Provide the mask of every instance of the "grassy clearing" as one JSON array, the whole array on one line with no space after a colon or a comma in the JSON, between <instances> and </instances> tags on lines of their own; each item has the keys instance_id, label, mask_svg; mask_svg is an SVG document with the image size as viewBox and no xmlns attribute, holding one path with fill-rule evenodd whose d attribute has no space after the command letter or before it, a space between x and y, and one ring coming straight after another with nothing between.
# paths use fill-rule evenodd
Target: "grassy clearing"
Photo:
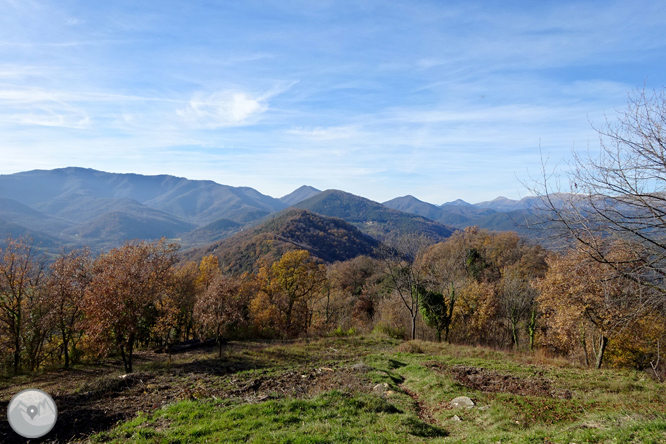
<instances>
[{"instance_id":1,"label":"grassy clearing","mask_svg":"<svg viewBox=\"0 0 666 444\"><path fill-rule=\"evenodd\" d=\"M89 437L58 435L58 442L141 443L254 442L269 443L392 443L396 442L433 443L657 443L666 442L666 396L661 385L642 372L582 369L541 356L414 341L402 343L381 337L354 336L285 343L232 343L219 360L212 350L190 355L174 356L172 360L145 359L136 375L119 383L117 373L94 373L94 377L59 386L72 398L71 405L77 407L86 399L107 399L104 409L125 402L128 406L116 419L105 422ZM477 405L471 409L450 409L449 401L458 396L469 396ZM378 384L385 384L379 392L372 389ZM98 407L92 404L85 408L94 412Z\"/></svg>"}]
</instances>

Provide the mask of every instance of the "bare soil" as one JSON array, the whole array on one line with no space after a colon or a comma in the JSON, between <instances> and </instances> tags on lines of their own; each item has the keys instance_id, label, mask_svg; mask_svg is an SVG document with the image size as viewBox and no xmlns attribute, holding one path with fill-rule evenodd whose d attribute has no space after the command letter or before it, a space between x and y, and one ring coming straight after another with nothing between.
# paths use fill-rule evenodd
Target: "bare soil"
<instances>
[{"instance_id":1,"label":"bare soil","mask_svg":"<svg viewBox=\"0 0 666 444\"><path fill-rule=\"evenodd\" d=\"M109 362L86 367L49 372L36 376L0 379L0 414L6 417L8 403L13 395L26 388L38 388L52 395L58 409L58 419L53 430L44 439L27 441L19 437L11 430L7 421L0 421L0 443L20 443L31 442L56 443L85 442L91 434L110 429L118 423L133 418L140 412L149 413L167 404L189 399L227 399L240 402L257 402L284 397L308 397L335 389L346 391L370 391L371 382L350 367L358 360L359 350L338 350L332 347L312 353L308 350L298 355L284 349L276 348L274 343L228 343L222 358L216 358L216 347L205 347L173 356L171 362L168 355L147 351L137 352L135 367L141 370L128 375L120 374L120 362Z\"/></svg>"},{"instance_id":2,"label":"bare soil","mask_svg":"<svg viewBox=\"0 0 666 444\"><path fill-rule=\"evenodd\" d=\"M501 392L524 396L547 397L565 399L570 399L572 395L569 390L553 388L551 382L539 373L530 377L520 377L476 367L458 365L454 366L448 366L439 362L431 361L424 364L431 369L449 375L457 382L470 389L490 393L496 393Z\"/></svg>"}]
</instances>

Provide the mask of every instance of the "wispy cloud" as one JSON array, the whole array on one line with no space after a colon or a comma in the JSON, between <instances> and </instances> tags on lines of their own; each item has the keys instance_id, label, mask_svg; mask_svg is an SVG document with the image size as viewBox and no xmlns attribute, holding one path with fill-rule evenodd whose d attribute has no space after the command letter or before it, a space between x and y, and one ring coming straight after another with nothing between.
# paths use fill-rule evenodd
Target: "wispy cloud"
<instances>
[{"instance_id":1,"label":"wispy cloud","mask_svg":"<svg viewBox=\"0 0 666 444\"><path fill-rule=\"evenodd\" d=\"M41 0L0 0L0 148L7 159L0 173L40 167L76 165L127 171L174 174L251 186L274 195L285 194L305 182L320 188L342 188L380 200L410 193L436 203L461 198L471 201L490 200L498 194L516 196L516 174L539 164L539 144L555 158L567 156L572 145L584 146L596 136L589 124L624 106L627 91L648 81L648 87L665 85L666 3L647 0L601 2L597 0L505 3L425 0L416 4L392 0L323 2L289 1L273 4L265 2L161 2L154 0L130 3Z\"/></svg>"}]
</instances>

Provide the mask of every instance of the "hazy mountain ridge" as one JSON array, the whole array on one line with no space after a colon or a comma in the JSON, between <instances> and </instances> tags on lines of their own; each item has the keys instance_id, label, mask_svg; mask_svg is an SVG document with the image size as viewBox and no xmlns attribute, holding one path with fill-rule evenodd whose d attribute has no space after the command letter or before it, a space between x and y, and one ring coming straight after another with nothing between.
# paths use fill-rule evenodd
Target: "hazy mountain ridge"
<instances>
[{"instance_id":1,"label":"hazy mountain ridge","mask_svg":"<svg viewBox=\"0 0 666 444\"><path fill-rule=\"evenodd\" d=\"M354 225L363 232L380 240L393 236L415 234L427 237L436 242L443 240L451 235L455 229L426 218L389 208L381 204L368 199L338 190L327 190L299 203L293 207L302 208L323 215L342 219Z\"/></svg>"},{"instance_id":2,"label":"hazy mountain ridge","mask_svg":"<svg viewBox=\"0 0 666 444\"><path fill-rule=\"evenodd\" d=\"M163 236L181 243L184 248L203 247L281 216L280 212L289 205L328 217L339 218L379 241L395 236L410 234L424 235L434 242L447 238L455 230L474 225L497 230L511 229L529 237L532 233L514 223L534 216L535 197L528 197L517 201L501 198L472 205L460 199L437 206L408 195L380 203L339 190L322 191L305 184L277 200L248 187L231 187L208 180L192 180L166 175L115 174L90 169L70 167L52 170L36 170L0 176L0 231L3 238L25 236L34 238L35 244L56 253L64 247L72 247L87 244L94 250L106 249L130 239L156 239ZM327 252L317 251L323 260L327 260ZM293 245L299 241L292 238L289 242Z\"/></svg>"},{"instance_id":3,"label":"hazy mountain ridge","mask_svg":"<svg viewBox=\"0 0 666 444\"><path fill-rule=\"evenodd\" d=\"M177 238L207 224L226 218L241 224L257 220L272 212L279 211L288 205L248 187L234 187L218 184L212 181L191 180L168 175L146 176L138 174L117 174L88 169L71 167L52 170L36 170L8 175L0 175L0 218L6 221L6 236L19 234L43 239L42 231L60 245L77 246L86 243L98 249L130 239Z\"/></svg>"}]
</instances>

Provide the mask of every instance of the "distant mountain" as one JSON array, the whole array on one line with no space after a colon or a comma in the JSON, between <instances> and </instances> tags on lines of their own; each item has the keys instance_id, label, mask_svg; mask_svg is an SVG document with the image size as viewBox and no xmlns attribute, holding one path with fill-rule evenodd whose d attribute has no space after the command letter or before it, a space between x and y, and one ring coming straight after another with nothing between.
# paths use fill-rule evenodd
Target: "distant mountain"
<instances>
[{"instance_id":1,"label":"distant mountain","mask_svg":"<svg viewBox=\"0 0 666 444\"><path fill-rule=\"evenodd\" d=\"M362 255L373 255L379 245L378 241L364 234L350 224L340 219L327 217L304 210L291 208L277 214L256 227L246 230L228 238L201 248L197 248L184 253L186 259L197 260L209 254L217 256L223 269L233 274L256 269L261 260L274 261L287 251L298 249L304 249L310 252L313 257L328 263L347 260Z\"/></svg>"},{"instance_id":2,"label":"distant mountain","mask_svg":"<svg viewBox=\"0 0 666 444\"><path fill-rule=\"evenodd\" d=\"M72 223L59 218L50 216L46 214L31 208L13 199L5 198L0 198L0 218L8 222L20 224L29 229L41 231L49 231L54 233L58 233L67 228L72 227Z\"/></svg>"},{"instance_id":3,"label":"distant mountain","mask_svg":"<svg viewBox=\"0 0 666 444\"><path fill-rule=\"evenodd\" d=\"M224 218L242 224L258 220L273 212L286 208L287 204L247 187L231 187L210 181L194 180L165 175L154 176L109 173L90 169L72 167L52 170L37 170L0 176L0 219L23 228L23 232L36 231L36 236L42 237L41 231L68 245L85 242L94 249L118 243L128 239L154 239L164 236L173 238ZM22 232L18 227L11 225L11 233Z\"/></svg>"},{"instance_id":4,"label":"distant mountain","mask_svg":"<svg viewBox=\"0 0 666 444\"><path fill-rule=\"evenodd\" d=\"M526 209L536 209L543 208L542 198L538 196L528 196L518 200L513 200L501 196L490 201L481 202L473 205L479 208L487 208L502 212ZM550 196L555 200L556 205L562 202L562 199L567 197L567 195L562 193L555 193Z\"/></svg>"},{"instance_id":5,"label":"distant mountain","mask_svg":"<svg viewBox=\"0 0 666 444\"><path fill-rule=\"evenodd\" d=\"M541 237L543 233L529 228L542 221L535 208L540 204L540 199L536 197L528 197L518 201L501 197L491 201L478 204L471 204L459 199L455 201L446 203L438 207L421 201L411 196L406 196L393 199L383 204L386 206L433 219L441 223L461 229L474 225L495 231L514 231L524 237L536 239ZM561 196L556 196L557 200L561 202Z\"/></svg>"},{"instance_id":6,"label":"distant mountain","mask_svg":"<svg viewBox=\"0 0 666 444\"><path fill-rule=\"evenodd\" d=\"M400 211L425 217L429 219L437 221L442 217L443 213L442 209L434 205L422 201L410 195L396 198L383 203L384 206Z\"/></svg>"},{"instance_id":7,"label":"distant mountain","mask_svg":"<svg viewBox=\"0 0 666 444\"><path fill-rule=\"evenodd\" d=\"M111 205L118 199L130 199L154 209L163 211L190 223L201 225L223 218L244 218L248 212L259 211L262 215L285 208L287 205L272 197L266 196L251 188L221 185L211 181L193 180L165 175L152 176L110 173L89 169L71 167L52 170L37 170L7 175L0 175L0 197L13 199L34 209L79 223L92 219L103 213L95 209Z\"/></svg>"},{"instance_id":8,"label":"distant mountain","mask_svg":"<svg viewBox=\"0 0 666 444\"><path fill-rule=\"evenodd\" d=\"M184 235L182 239L183 243L189 246L197 246L212 243L223 239L229 237L237 232L241 229L242 224L232 220L223 218L199 228L196 229Z\"/></svg>"},{"instance_id":9,"label":"distant mountain","mask_svg":"<svg viewBox=\"0 0 666 444\"><path fill-rule=\"evenodd\" d=\"M91 239L101 240L105 243L117 244L129 239L149 240L163 237L172 238L195 229L194 225L178 219L164 212L146 207L143 211L113 211L107 212L95 218L76 227L65 230L65 234L75 236L84 241Z\"/></svg>"},{"instance_id":10,"label":"distant mountain","mask_svg":"<svg viewBox=\"0 0 666 444\"><path fill-rule=\"evenodd\" d=\"M534 232L524 227L537 220L540 197L527 197L517 201L503 197L473 205L460 199L437 206L408 195L396 198L381 204L365 198L337 190L320 191L310 186L304 185L279 199L264 195L249 187L232 187L205 180L193 180L167 175L116 174L89 169L72 167L50 170L36 170L0 176L0 242L8 237L32 236L35 244L56 254L64 247L76 247L86 244L94 251L116 246L129 239L156 239L163 236L181 243L185 249L215 244L231 236L246 236L269 220L282 218L286 207L306 210L321 216L341 219L378 241L410 234L423 235L435 242L445 239L455 230L474 225L493 230L512 230L533 238ZM299 226L312 225L315 232L329 243L323 250L316 250L316 239L300 233L301 240L281 234L277 239L263 231L264 240L252 241L259 251L275 251L264 244L269 240L280 248L302 244L324 261L344 254L329 255L331 249L342 248L331 237L335 231L322 222L308 221L304 217L288 222ZM556 206L569 196L553 195ZM348 235L344 228L341 235Z\"/></svg>"},{"instance_id":11,"label":"distant mountain","mask_svg":"<svg viewBox=\"0 0 666 444\"><path fill-rule=\"evenodd\" d=\"M282 197L278 200L290 206L301 202L320 193L321 191L311 186L303 185L289 194Z\"/></svg>"},{"instance_id":12,"label":"distant mountain","mask_svg":"<svg viewBox=\"0 0 666 444\"><path fill-rule=\"evenodd\" d=\"M61 240L55 237L43 232L29 229L23 226L0 219L0 248L5 248L7 238L10 237L16 239L23 237L32 239L34 247L55 250L59 249L63 245Z\"/></svg>"},{"instance_id":13,"label":"distant mountain","mask_svg":"<svg viewBox=\"0 0 666 444\"><path fill-rule=\"evenodd\" d=\"M380 240L393 236L413 235L421 235L427 237L436 242L446 239L453 233L454 229L423 217L392 209L368 199L338 190L328 190L295 205L296 208L302 208L323 215L342 219L354 225L363 232Z\"/></svg>"},{"instance_id":14,"label":"distant mountain","mask_svg":"<svg viewBox=\"0 0 666 444\"><path fill-rule=\"evenodd\" d=\"M457 199L457 200L449 202L447 202L441 205L441 207L452 206L471 206L473 205L461 199Z\"/></svg>"}]
</instances>

